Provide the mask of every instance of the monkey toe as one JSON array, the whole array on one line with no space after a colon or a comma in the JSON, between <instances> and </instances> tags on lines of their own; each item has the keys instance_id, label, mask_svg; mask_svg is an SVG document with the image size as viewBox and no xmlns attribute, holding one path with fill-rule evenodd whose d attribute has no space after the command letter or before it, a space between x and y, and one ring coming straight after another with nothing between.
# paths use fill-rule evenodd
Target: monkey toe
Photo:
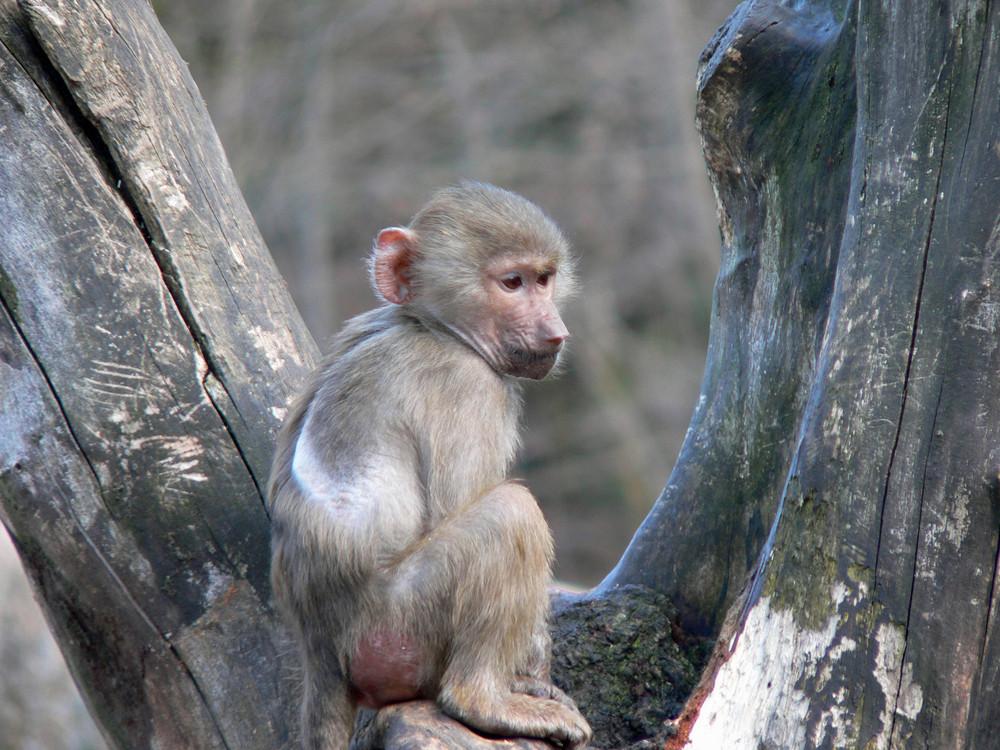
<instances>
[{"instance_id":1,"label":"monkey toe","mask_svg":"<svg viewBox=\"0 0 1000 750\"><path fill-rule=\"evenodd\" d=\"M514 681L512 685L512 691L540 698L553 699L574 711L578 711L577 705L573 699L551 682L533 677L519 676Z\"/></svg>"},{"instance_id":2,"label":"monkey toe","mask_svg":"<svg viewBox=\"0 0 1000 750\"><path fill-rule=\"evenodd\" d=\"M550 735L551 738L556 740L566 748L573 750L586 747L592 736L592 731L589 724L570 699L570 705L556 703L562 710L562 718L558 735Z\"/></svg>"},{"instance_id":3,"label":"monkey toe","mask_svg":"<svg viewBox=\"0 0 1000 750\"><path fill-rule=\"evenodd\" d=\"M499 696L478 694L472 695L444 691L438 698L439 704L445 712L474 729L489 734L508 737L532 737L550 740L565 748L584 748L592 735L589 725L572 702L568 705L552 698L517 692ZM462 699L456 701L456 695L461 695Z\"/></svg>"}]
</instances>

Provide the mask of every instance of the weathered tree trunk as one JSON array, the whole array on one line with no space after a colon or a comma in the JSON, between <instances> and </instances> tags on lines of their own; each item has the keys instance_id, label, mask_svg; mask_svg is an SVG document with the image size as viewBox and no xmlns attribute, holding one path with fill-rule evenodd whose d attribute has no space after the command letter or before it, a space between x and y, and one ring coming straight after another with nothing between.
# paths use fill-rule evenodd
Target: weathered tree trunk
<instances>
[{"instance_id":1,"label":"weathered tree trunk","mask_svg":"<svg viewBox=\"0 0 1000 750\"><path fill-rule=\"evenodd\" d=\"M805 10L795 13L775 3L749 3L740 6L703 55L697 114L707 163L718 201L724 253L715 289L708 355L702 389L682 450L666 488L618 565L597 590L600 594L624 583L641 583L667 594L679 608L686 630L715 634L761 550L784 489L805 407L812 390L817 357L830 310L847 201L845 187L849 177L855 122L854 40L822 25ZM755 37L751 46L746 39L730 40L739 33Z\"/></svg>"},{"instance_id":2,"label":"weathered tree trunk","mask_svg":"<svg viewBox=\"0 0 1000 750\"><path fill-rule=\"evenodd\" d=\"M272 748L288 745L295 734L295 656L268 603L268 525L262 500L273 436L281 422L285 404L317 353L256 230L190 76L144 0L60 0L21 3L2 0L0 15L0 511L88 704L110 742L120 747L209 747Z\"/></svg>"},{"instance_id":3,"label":"weathered tree trunk","mask_svg":"<svg viewBox=\"0 0 1000 750\"><path fill-rule=\"evenodd\" d=\"M644 581L676 601L692 627L717 628L746 571L753 573L719 649L723 662L688 706L684 729L694 748L984 748L997 746L1000 718L997 572L1000 512L1000 4L986 0L957 3L756 0L740 7L705 52L699 78L699 125L719 202L723 250L705 385L684 450L666 491L618 568L599 590Z\"/></svg>"}]
</instances>

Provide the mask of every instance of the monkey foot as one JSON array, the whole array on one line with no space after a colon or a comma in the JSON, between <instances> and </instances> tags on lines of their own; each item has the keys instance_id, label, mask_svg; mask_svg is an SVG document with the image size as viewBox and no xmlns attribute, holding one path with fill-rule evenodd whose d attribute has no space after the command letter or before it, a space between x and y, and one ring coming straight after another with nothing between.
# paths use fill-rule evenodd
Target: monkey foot
<instances>
[{"instance_id":1,"label":"monkey foot","mask_svg":"<svg viewBox=\"0 0 1000 750\"><path fill-rule=\"evenodd\" d=\"M352 750L498 750L551 750L556 746L544 740L523 738L490 739L479 734L445 714L432 701L412 701L392 705L382 709L369 721L360 728L352 741Z\"/></svg>"}]
</instances>

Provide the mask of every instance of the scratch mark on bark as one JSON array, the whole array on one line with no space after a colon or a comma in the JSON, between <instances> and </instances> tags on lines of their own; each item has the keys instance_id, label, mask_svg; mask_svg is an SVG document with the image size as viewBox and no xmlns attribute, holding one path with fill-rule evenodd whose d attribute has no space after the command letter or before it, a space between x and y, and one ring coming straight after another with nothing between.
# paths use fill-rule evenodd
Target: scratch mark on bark
<instances>
[{"instance_id":1,"label":"scratch mark on bark","mask_svg":"<svg viewBox=\"0 0 1000 750\"><path fill-rule=\"evenodd\" d=\"M875 587L878 583L879 559L884 528L885 511L892 479L896 456L903 430L903 424L906 413L916 342L920 327L920 314L928 264L931 241L935 224L935 216L940 193L941 182L947 145L948 124L950 117L951 99L953 88L949 87L946 103L944 123L942 130L942 144L933 194L929 214L928 226L924 243L922 265L918 282L907 359L903 382L901 403L894 441L888 463L883 492L875 566ZM954 46L950 56L954 57Z\"/></svg>"},{"instance_id":2,"label":"scratch mark on bark","mask_svg":"<svg viewBox=\"0 0 1000 750\"><path fill-rule=\"evenodd\" d=\"M904 629L904 636L903 651L900 662L899 682L896 689L894 704L898 708L903 688L908 644L909 632L913 609L913 597L916 584L919 561L921 534L927 473L931 455L931 448L943 391L943 381L939 387L938 395L930 428L931 437L925 457L921 483L920 504L917 519L917 539L914 545L913 564L913 572L908 599L907 613ZM897 711L893 710L889 736L890 747L892 742L892 737L895 731Z\"/></svg>"},{"instance_id":3,"label":"scratch mark on bark","mask_svg":"<svg viewBox=\"0 0 1000 750\"><path fill-rule=\"evenodd\" d=\"M146 204L135 196L137 172L129 169L128 164L120 164L99 125L101 114L90 107L82 105L74 91L87 88L87 83L67 81L57 60L48 53L47 44L38 46L38 56L48 70L48 78L58 86L66 111L77 126L83 140L97 163L103 167L109 189L120 197L125 205L159 269L166 288L183 322L211 372L235 407L236 401L229 392L223 368L218 361L181 284L162 225L162 217L157 211L156 203ZM225 412L205 390L207 400L216 411L258 493L262 507L266 506L261 482L255 474L251 462L232 425L227 421ZM156 168L163 169L167 161L161 153L151 129L141 135L148 145L151 156L136 159L142 162L152 162ZM135 54L127 38L106 14L100 4L96 2L97 12L109 22L113 33ZM131 117L139 123L149 118L131 98ZM157 233L164 238L164 247L154 240L149 230L150 226L159 228ZM44 14L45 4L30 3L29 13ZM46 37L46 33L35 30L36 20L30 19L35 37ZM180 213L167 197L167 212Z\"/></svg>"},{"instance_id":4,"label":"scratch mark on bark","mask_svg":"<svg viewBox=\"0 0 1000 750\"><path fill-rule=\"evenodd\" d=\"M948 144L948 127L951 115L951 102L954 86L952 81L945 104L944 123L942 129L942 142L928 224L923 251L923 262L918 286L910 344L904 381L902 401L895 439L890 457L884 489L879 539L881 539L886 507L896 453L901 437L906 410L911 374L919 329L921 305L931 246L931 242L935 227L935 219ZM929 444L925 461L916 529L917 537L914 546L913 572L907 606L906 629L904 636L904 648L900 666L900 680L896 690L895 702L898 707L903 680L914 591L919 560L921 528L924 505L924 484L926 480L926 469L930 454ZM940 388L931 427L931 443L941 398L942 384ZM954 60L956 53L956 43L953 42L942 68ZM896 726L896 714L894 710L889 735L890 745ZM876 580L878 575L878 562L876 558Z\"/></svg>"},{"instance_id":5,"label":"scratch mark on bark","mask_svg":"<svg viewBox=\"0 0 1000 750\"><path fill-rule=\"evenodd\" d=\"M997 579L998 567L1000 567L1000 543L998 543L997 554L995 558L991 582L990 593L986 609L987 617L984 630L983 644L981 644L979 661L981 665L985 657L985 653L993 625L993 611L997 585Z\"/></svg>"},{"instance_id":6,"label":"scratch mark on bark","mask_svg":"<svg viewBox=\"0 0 1000 750\"><path fill-rule=\"evenodd\" d=\"M102 485L97 472L86 453L74 430L59 396L44 367L8 307L5 300L0 297L0 305L10 321L12 327L45 383L49 393L61 417L67 433L72 441L75 448L86 465L96 487L100 490ZM93 552L118 586L144 623L170 647L169 640L161 629L157 627L134 598L131 591L120 578L112 565L97 545L92 540L71 502L60 505L72 518L73 524L87 545ZM105 510L109 521L117 526L117 521L105 502ZM98 495L104 502L103 493L99 491Z\"/></svg>"}]
</instances>

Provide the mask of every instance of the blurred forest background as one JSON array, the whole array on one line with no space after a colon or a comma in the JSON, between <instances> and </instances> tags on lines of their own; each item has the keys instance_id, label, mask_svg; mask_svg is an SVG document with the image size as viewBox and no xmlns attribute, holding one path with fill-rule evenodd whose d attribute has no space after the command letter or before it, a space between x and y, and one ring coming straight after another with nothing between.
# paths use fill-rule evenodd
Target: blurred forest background
<instances>
[{"instance_id":1,"label":"blurred forest background","mask_svg":"<svg viewBox=\"0 0 1000 750\"><path fill-rule=\"evenodd\" d=\"M719 241L714 204L693 122L697 56L736 4L735 0L385 0L153 0L153 6L198 83L252 212L305 320L322 346L347 318L374 305L363 262L379 228L406 222L434 189L465 177L488 181L521 193L541 206L564 229L580 259L582 292L566 316L573 337L563 377L527 388L525 445L520 473L539 499L556 537L559 579L591 586L611 569L668 478L697 398L703 369ZM0 750L104 747L73 692L4 533L0 538Z\"/></svg>"}]
</instances>

